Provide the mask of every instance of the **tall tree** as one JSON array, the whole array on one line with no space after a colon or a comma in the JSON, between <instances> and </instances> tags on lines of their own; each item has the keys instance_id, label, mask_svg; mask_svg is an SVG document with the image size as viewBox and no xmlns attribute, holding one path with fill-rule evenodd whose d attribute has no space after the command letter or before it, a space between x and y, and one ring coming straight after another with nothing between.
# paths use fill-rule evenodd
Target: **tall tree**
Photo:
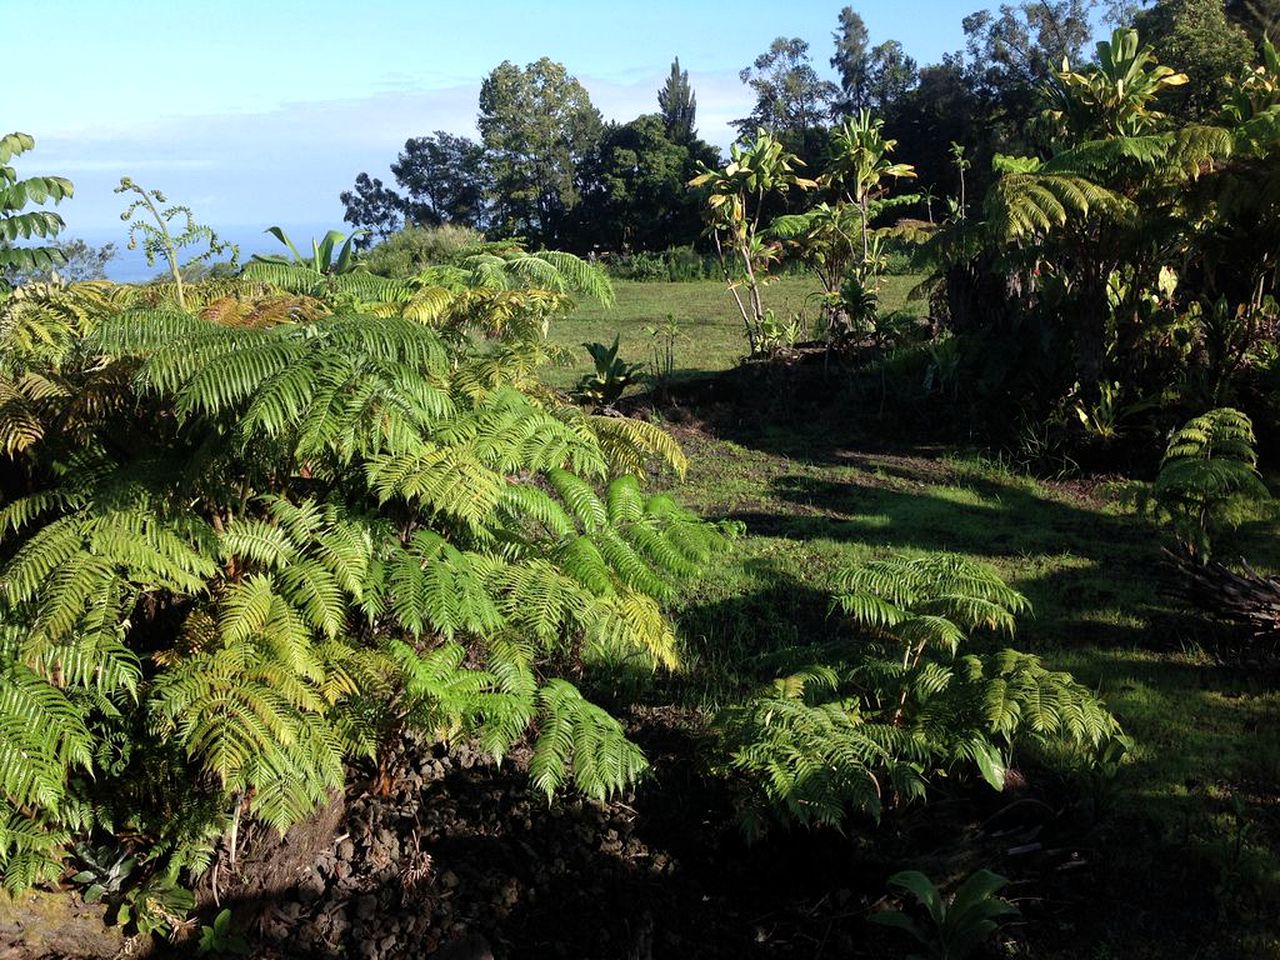
<instances>
[{"instance_id":1,"label":"tall tree","mask_svg":"<svg viewBox=\"0 0 1280 960\"><path fill-rule=\"evenodd\" d=\"M667 136L674 143L686 144L692 142L696 135L696 96L689 82L687 70L681 70L678 56L673 61L669 75L663 87L658 92L658 102L662 117L666 125Z\"/></svg>"},{"instance_id":2,"label":"tall tree","mask_svg":"<svg viewBox=\"0 0 1280 960\"><path fill-rule=\"evenodd\" d=\"M1017 6L1003 4L997 13L982 11L964 18L962 25L967 38L969 60L979 79L995 89L1006 91L1008 95L1024 96L1046 80L1061 64L1064 58L1073 63L1082 62L1085 47L1092 35L1090 16L1097 0L1029 0Z\"/></svg>"},{"instance_id":3,"label":"tall tree","mask_svg":"<svg viewBox=\"0 0 1280 960\"><path fill-rule=\"evenodd\" d=\"M557 246L563 242L568 215L580 200L579 166L599 142L604 125L585 88L559 64L545 57L523 69L507 61L497 66L481 84L478 126L489 157L496 229L509 235L522 235L534 242Z\"/></svg>"},{"instance_id":4,"label":"tall tree","mask_svg":"<svg viewBox=\"0 0 1280 960\"><path fill-rule=\"evenodd\" d=\"M669 136L665 117L650 113L625 124L610 124L605 131L598 150L584 167L584 198L577 210L575 237L579 245L596 245L611 250L629 249L656 250L695 242L702 230L701 199L686 186L702 167L717 167L720 161L719 150L696 138L686 143L678 142Z\"/></svg>"},{"instance_id":5,"label":"tall tree","mask_svg":"<svg viewBox=\"0 0 1280 960\"><path fill-rule=\"evenodd\" d=\"M1280 0L1226 0L1226 11L1231 20L1244 28L1255 41L1259 41L1266 36L1275 37L1280 34Z\"/></svg>"},{"instance_id":6,"label":"tall tree","mask_svg":"<svg viewBox=\"0 0 1280 960\"><path fill-rule=\"evenodd\" d=\"M396 180L407 192L405 213L408 220L416 225L433 226L448 223L472 227L483 226L487 185L484 147L468 138L437 130L433 135L410 139L391 168Z\"/></svg>"},{"instance_id":7,"label":"tall tree","mask_svg":"<svg viewBox=\"0 0 1280 960\"><path fill-rule=\"evenodd\" d=\"M352 225L370 231L356 241L359 246L367 246L376 239L388 237L400 229L404 222L404 198L395 191L385 186L380 178L371 178L367 172L360 172L352 189L342 192L339 197L345 208L344 220Z\"/></svg>"},{"instance_id":8,"label":"tall tree","mask_svg":"<svg viewBox=\"0 0 1280 960\"><path fill-rule=\"evenodd\" d=\"M885 125L900 142L899 153L911 159L917 170L921 187L939 197L955 196L958 191L956 172L949 145L954 142L964 145L981 177L976 189L981 192L990 176L990 160L997 147L1004 149L1001 125L992 121L991 112L999 106L988 100L972 85L961 54L947 54L940 63L926 66L918 72L916 86L889 111Z\"/></svg>"},{"instance_id":9,"label":"tall tree","mask_svg":"<svg viewBox=\"0 0 1280 960\"><path fill-rule=\"evenodd\" d=\"M839 14L838 29L833 35L836 50L829 63L840 75L840 96L834 105L839 113L852 115L870 106L867 97L867 85L869 62L869 34L862 17L851 7L845 6Z\"/></svg>"},{"instance_id":10,"label":"tall tree","mask_svg":"<svg viewBox=\"0 0 1280 960\"><path fill-rule=\"evenodd\" d=\"M906 54L901 43L896 40L888 40L876 46L871 52L868 60L865 84L867 107L883 114L893 110L917 82L918 74L916 61Z\"/></svg>"},{"instance_id":11,"label":"tall tree","mask_svg":"<svg viewBox=\"0 0 1280 960\"><path fill-rule=\"evenodd\" d=\"M1222 0L1158 0L1155 5L1138 16L1134 24L1143 38L1151 44L1158 59L1186 74L1191 82L1166 96L1163 106L1167 113L1187 120L1206 121L1215 117L1227 91L1228 81L1239 75L1253 57L1253 44L1244 28L1228 19Z\"/></svg>"},{"instance_id":12,"label":"tall tree","mask_svg":"<svg viewBox=\"0 0 1280 960\"><path fill-rule=\"evenodd\" d=\"M343 192L339 197L346 207L345 221L371 231L368 239L389 236L406 223L423 226L436 226L447 223L477 228L483 226L485 218L485 196L488 186L483 147L468 138L437 131L433 135L408 139L390 170L404 193L399 193L366 173L359 174L352 190Z\"/></svg>"},{"instance_id":13,"label":"tall tree","mask_svg":"<svg viewBox=\"0 0 1280 960\"><path fill-rule=\"evenodd\" d=\"M827 118L831 103L840 91L834 83L822 79L813 68L808 43L800 38L777 37L766 52L757 57L751 66L742 70L739 75L742 82L752 88L756 96L756 105L748 117L735 121L734 125L745 138L760 128L779 136L787 134L803 136Z\"/></svg>"}]
</instances>

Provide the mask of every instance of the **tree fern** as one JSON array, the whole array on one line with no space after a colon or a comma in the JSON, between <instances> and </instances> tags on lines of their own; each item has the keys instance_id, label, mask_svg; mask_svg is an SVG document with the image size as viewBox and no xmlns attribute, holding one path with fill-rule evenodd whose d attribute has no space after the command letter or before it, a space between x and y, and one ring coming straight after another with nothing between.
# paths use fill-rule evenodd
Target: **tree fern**
<instances>
[{"instance_id":1,"label":"tree fern","mask_svg":"<svg viewBox=\"0 0 1280 960\"><path fill-rule=\"evenodd\" d=\"M530 253L517 249L483 251L464 258L460 265L466 276L465 282L470 286L500 290L530 288L592 299L606 306L613 304L613 291L607 276L600 267L570 254L558 251L542 251Z\"/></svg>"},{"instance_id":2,"label":"tree fern","mask_svg":"<svg viewBox=\"0 0 1280 960\"><path fill-rule=\"evenodd\" d=\"M1015 614L1029 610L1028 602L988 568L961 557L937 554L913 558L895 557L851 567L840 575L842 592L833 602L860 634L853 656L775 681L756 697L721 714L720 723L728 769L745 775L744 824L757 831L777 816L806 825L840 826L854 812L877 819L885 807L923 797L930 779L975 771L994 788L1003 789L1009 755L1017 745L1034 742L1065 745L1087 761L1124 748L1120 726L1094 694L1067 675L1046 669L1036 657L1008 649L992 655L957 654L977 629L1012 634Z\"/></svg>"},{"instance_id":3,"label":"tree fern","mask_svg":"<svg viewBox=\"0 0 1280 960\"><path fill-rule=\"evenodd\" d=\"M1153 494L1156 505L1169 518L1176 537L1186 550L1208 562L1213 537L1224 530L1233 528L1249 515L1251 504L1270 496L1258 472L1252 423L1246 415L1232 408L1219 408L1192 419L1170 436L1155 484Z\"/></svg>"},{"instance_id":4,"label":"tree fern","mask_svg":"<svg viewBox=\"0 0 1280 960\"><path fill-rule=\"evenodd\" d=\"M209 865L219 835L244 814L283 831L344 783L351 758L375 754L382 739L406 724L438 736L471 735L497 756L525 738L535 747L532 777L543 791L569 784L601 798L626 787L645 763L618 723L553 674L556 664L625 658L674 669L680 644L659 600L726 546L726 533L643 491L634 475L656 463L683 468L679 446L651 424L586 416L537 383L537 368L555 353L545 341L548 322L572 295L588 295L602 278L575 257L502 253L503 289L481 286L473 269L463 280L396 283L358 272L309 276L297 265L255 264L241 278L184 284L182 310L168 285L34 289L0 307L0 420L5 456L22 470L26 493L0 506L5 559L0 569L0 789L15 820L0 835L0 865L12 886L47 878L68 837L129 828L131 843L154 843L154 870L168 875Z\"/></svg>"}]
</instances>

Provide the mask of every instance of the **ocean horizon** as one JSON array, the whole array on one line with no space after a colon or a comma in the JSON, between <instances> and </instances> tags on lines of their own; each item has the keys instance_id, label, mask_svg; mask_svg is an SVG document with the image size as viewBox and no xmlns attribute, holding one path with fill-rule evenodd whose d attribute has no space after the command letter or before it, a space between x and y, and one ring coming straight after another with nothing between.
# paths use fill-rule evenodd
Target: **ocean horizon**
<instances>
[{"instance_id":1,"label":"ocean horizon","mask_svg":"<svg viewBox=\"0 0 1280 960\"><path fill-rule=\"evenodd\" d=\"M168 273L168 265L160 260L149 265L142 249L128 250L128 224L121 222L118 227L65 229L58 238L63 241L79 239L95 247L101 247L108 243L115 244L115 255L105 268L107 278L118 283L142 283ZM240 263L249 260L254 254L271 253L287 253L286 248L272 235L266 232L268 225L211 225L219 238L238 245ZM310 252L312 239L320 239L331 228L347 233L352 229L349 224L340 223L279 223L303 255ZM193 247L183 262L201 251Z\"/></svg>"}]
</instances>

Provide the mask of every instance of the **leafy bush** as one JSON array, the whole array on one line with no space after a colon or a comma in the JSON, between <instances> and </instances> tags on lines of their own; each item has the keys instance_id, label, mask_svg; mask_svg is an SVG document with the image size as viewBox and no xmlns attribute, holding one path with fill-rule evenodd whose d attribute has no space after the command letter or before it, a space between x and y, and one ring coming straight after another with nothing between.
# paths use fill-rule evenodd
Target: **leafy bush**
<instances>
[{"instance_id":1,"label":"leafy bush","mask_svg":"<svg viewBox=\"0 0 1280 960\"><path fill-rule=\"evenodd\" d=\"M248 955L251 949L247 940L234 928L231 910L223 908L216 916L212 925L202 925L197 948L199 955L232 956Z\"/></svg>"},{"instance_id":2,"label":"leafy bush","mask_svg":"<svg viewBox=\"0 0 1280 960\"><path fill-rule=\"evenodd\" d=\"M832 602L860 633L854 653L781 679L746 704L728 710L719 718L730 767L744 775L744 823L749 831L760 830L773 815L805 825L839 826L854 811L877 819L886 806L924 797L929 777L976 772L995 789L1002 789L1011 752L1023 741L1060 743L1089 759L1097 759L1122 740L1119 725L1090 691L1064 673L1050 671L1034 656L1009 649L986 655L960 653L977 630L1013 635L1016 614L1029 610L1029 603L988 568L958 556L935 554L916 558L896 557L851 568L841 576L843 592Z\"/></svg>"},{"instance_id":3,"label":"leafy bush","mask_svg":"<svg viewBox=\"0 0 1280 960\"><path fill-rule=\"evenodd\" d=\"M644 252L625 254L606 260L608 273L613 277L639 282L667 282L670 278L667 264L661 254Z\"/></svg>"},{"instance_id":4,"label":"leafy bush","mask_svg":"<svg viewBox=\"0 0 1280 960\"><path fill-rule=\"evenodd\" d=\"M603 261L610 276L615 278L640 282L693 282L713 278L720 274L713 258L700 253L690 246L681 246L658 252L637 252L608 257Z\"/></svg>"},{"instance_id":5,"label":"leafy bush","mask_svg":"<svg viewBox=\"0 0 1280 960\"><path fill-rule=\"evenodd\" d=\"M408 226L379 243L369 250L363 261L372 273L395 279L404 279L418 275L429 267L455 264L484 244L484 234L472 228L448 224L436 227Z\"/></svg>"}]
</instances>

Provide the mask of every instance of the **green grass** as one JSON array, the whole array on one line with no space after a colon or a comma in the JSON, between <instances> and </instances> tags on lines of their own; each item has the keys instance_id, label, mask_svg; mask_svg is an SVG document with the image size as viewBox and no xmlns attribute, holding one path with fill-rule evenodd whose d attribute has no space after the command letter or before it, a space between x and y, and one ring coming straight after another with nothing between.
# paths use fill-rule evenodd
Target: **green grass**
<instances>
[{"instance_id":1,"label":"green grass","mask_svg":"<svg viewBox=\"0 0 1280 960\"><path fill-rule=\"evenodd\" d=\"M1158 563L1161 534L1135 512L1126 482L1097 485L1040 482L963 451L902 449L889 429L878 430L877 410L828 407L802 418L780 401L784 422L758 421L758 409L720 417L721 424L678 429L692 466L685 481L671 486L677 497L706 517L739 519L747 530L731 554L683 592L674 610L687 651L684 673L659 693L714 710L780 669L787 648L832 636L829 602L837 570L859 560L895 552L955 551L991 564L1034 603L1014 643L1099 690L1135 741L1133 751L1113 783L1059 790L1064 812L1085 805L1098 812L1083 837L1090 871L1071 890L1078 907L1061 929L1041 933L1035 955L1059 958L1280 957L1280 719L1280 692L1275 669L1215 656L1222 629L1164 596ZM617 284L618 305L610 310L584 307L552 329L556 342L609 341L619 333L625 359L644 360L648 346L641 328L674 313L688 336L676 353L683 376L729 369L744 352L741 325L721 284ZM1280 530L1270 513L1238 531L1228 549L1271 570L1280 569ZM813 282L790 277L768 291L778 313L804 309ZM904 306L914 278L889 278L882 299L887 309ZM554 372L554 383L566 386L587 367Z\"/></svg>"},{"instance_id":2,"label":"green grass","mask_svg":"<svg viewBox=\"0 0 1280 960\"><path fill-rule=\"evenodd\" d=\"M1274 668L1217 656L1223 630L1161 594L1160 533L1134 511L1132 484L1058 484L1030 479L974 454L943 449L903 449L877 429L877 411L830 407L810 417L758 422L750 412L735 425L679 429L692 467L672 492L706 517L739 519L747 530L730 554L684 591L674 610L687 651L684 673L657 694L713 710L794 662L794 648L833 636L828 601L842 566L882 554L950 550L991 564L1034 603L1013 643L1100 691L1135 743L1116 781L1060 789L1062 810L1094 809L1085 841L1097 862L1075 896L1086 906L1058 931L1042 934L1036 957L1280 956L1275 904L1280 901L1280 697ZM553 327L553 338L566 346L621 335L623 358L643 362L649 347L641 328L675 314L687 337L677 346L677 370L686 376L729 369L742 356L742 326L721 283L618 284L616 308L584 307ZM1228 548L1270 570L1280 570L1280 530L1273 510L1237 531ZM814 313L810 280L787 277L768 291L774 311ZM886 308L904 307L915 278L888 278L881 300ZM587 367L553 371L557 386L572 383Z\"/></svg>"},{"instance_id":3,"label":"green grass","mask_svg":"<svg viewBox=\"0 0 1280 960\"><path fill-rule=\"evenodd\" d=\"M680 326L681 334L674 353L677 377L732 368L746 352L746 339L740 314L723 282L658 283L615 281L616 305L607 308L596 304L583 304L566 318L553 322L549 339L574 351L574 365L553 370L548 379L558 387L570 387L593 368L581 343L592 342L612 343L614 336L620 337L620 357L626 361L647 363L652 360L652 341L643 328L663 323L670 314ZM815 277L787 275L765 289L765 303L780 319L802 313L806 338L819 312L816 296L821 288ZM882 280L881 303L886 311L910 307L908 295L920 278L913 276L889 276Z\"/></svg>"},{"instance_id":4,"label":"green grass","mask_svg":"<svg viewBox=\"0 0 1280 960\"><path fill-rule=\"evenodd\" d=\"M1280 898L1280 693L1251 670L1221 664L1204 651L1217 629L1161 596L1157 564L1159 537L1113 487L1091 490L1021 477L977 456L942 453L869 453L831 440L851 433L848 427L820 423L785 430L745 431L732 441L694 430L681 435L692 465L686 481L673 487L683 501L708 517L736 518L747 526L734 554L685 592L675 611L689 652L682 694L713 708L769 674L771 663L784 648L829 636L828 602L838 569L884 554L947 550L986 561L1032 600L1035 613L1022 621L1014 646L1040 655L1050 666L1070 671L1104 695L1136 745L1110 792L1109 813L1097 829L1115 848L1099 880L1098 924L1087 936L1113 941L1119 957L1170 957L1206 931L1185 928L1206 900L1186 909L1182 894L1166 896L1143 875L1180 870L1167 883L1216 886L1231 922L1265 956L1280 946L1267 906ZM1274 544L1275 526L1261 523L1241 533L1233 548L1266 560ZM1123 927L1126 914L1146 914L1166 932L1148 943ZM1080 956L1077 942L1052 956ZM1166 906L1178 915L1159 919Z\"/></svg>"}]
</instances>

